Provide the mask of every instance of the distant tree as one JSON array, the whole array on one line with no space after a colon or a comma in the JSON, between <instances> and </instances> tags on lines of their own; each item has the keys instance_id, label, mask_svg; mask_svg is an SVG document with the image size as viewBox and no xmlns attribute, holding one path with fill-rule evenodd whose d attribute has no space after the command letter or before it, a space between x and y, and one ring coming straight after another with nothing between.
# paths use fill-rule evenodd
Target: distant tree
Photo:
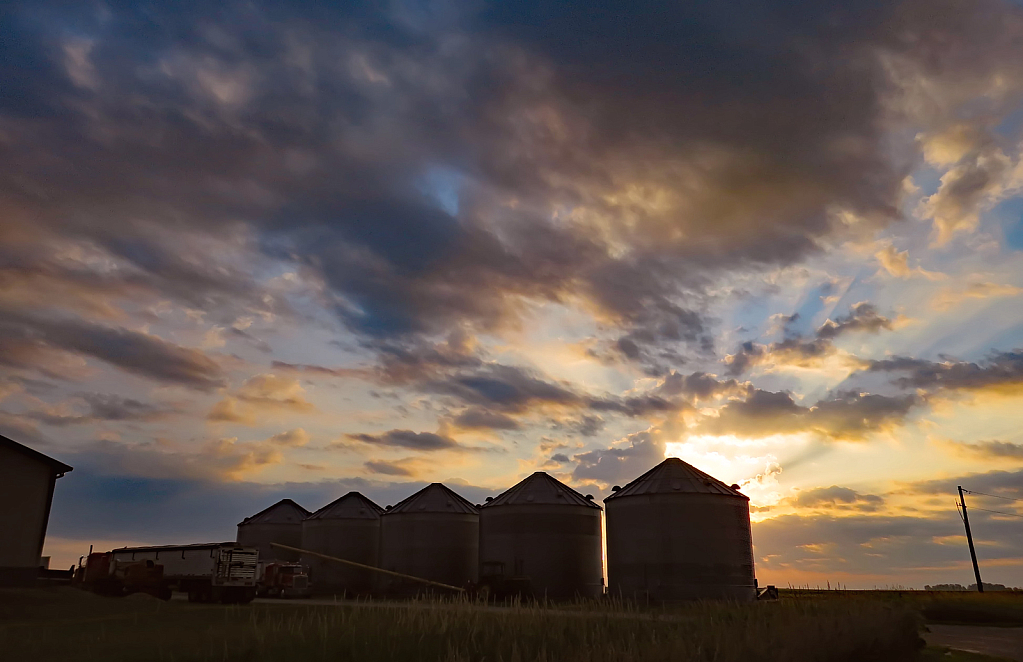
<instances>
[{"instance_id":1,"label":"distant tree","mask_svg":"<svg viewBox=\"0 0 1023 662\"><path fill-rule=\"evenodd\" d=\"M984 582L983 586L985 591L1007 591L1014 590L1010 587L1000 584L995 584ZM970 585L967 590L972 591L977 591L977 584L975 583Z\"/></svg>"}]
</instances>

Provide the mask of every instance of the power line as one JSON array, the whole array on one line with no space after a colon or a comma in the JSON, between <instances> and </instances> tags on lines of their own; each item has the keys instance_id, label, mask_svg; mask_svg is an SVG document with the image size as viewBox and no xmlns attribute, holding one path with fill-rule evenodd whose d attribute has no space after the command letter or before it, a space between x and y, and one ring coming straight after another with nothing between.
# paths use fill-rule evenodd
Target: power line
<instances>
[{"instance_id":1,"label":"power line","mask_svg":"<svg viewBox=\"0 0 1023 662\"><path fill-rule=\"evenodd\" d=\"M980 508L974 506L971 510L978 510L991 513L1014 517L1023 518L1023 515L1018 514L992 510Z\"/></svg>"},{"instance_id":2,"label":"power line","mask_svg":"<svg viewBox=\"0 0 1023 662\"><path fill-rule=\"evenodd\" d=\"M964 489L964 493L973 494L991 497L1005 500L1010 501L1019 501L1023 500L1023 499L1013 498L997 495L988 494Z\"/></svg>"}]
</instances>

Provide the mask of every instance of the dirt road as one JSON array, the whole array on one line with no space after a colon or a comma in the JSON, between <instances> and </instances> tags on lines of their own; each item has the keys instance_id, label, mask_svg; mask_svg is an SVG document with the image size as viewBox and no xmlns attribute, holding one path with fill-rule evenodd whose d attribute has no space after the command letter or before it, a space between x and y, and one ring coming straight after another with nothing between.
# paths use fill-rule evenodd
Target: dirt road
<instances>
[{"instance_id":1,"label":"dirt road","mask_svg":"<svg viewBox=\"0 0 1023 662\"><path fill-rule=\"evenodd\" d=\"M1009 628L976 626L928 625L930 632L923 635L929 645L937 645L972 652L1001 657L1023 662L1023 628Z\"/></svg>"}]
</instances>

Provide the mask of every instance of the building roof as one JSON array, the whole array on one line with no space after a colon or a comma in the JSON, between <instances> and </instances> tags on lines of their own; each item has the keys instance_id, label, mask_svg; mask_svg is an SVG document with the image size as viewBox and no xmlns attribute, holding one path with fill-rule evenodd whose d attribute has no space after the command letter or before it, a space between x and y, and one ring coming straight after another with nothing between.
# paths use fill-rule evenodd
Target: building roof
<instances>
[{"instance_id":1,"label":"building roof","mask_svg":"<svg viewBox=\"0 0 1023 662\"><path fill-rule=\"evenodd\" d=\"M384 509L360 493L352 491L317 510L305 519L377 519L384 513Z\"/></svg>"},{"instance_id":2,"label":"building roof","mask_svg":"<svg viewBox=\"0 0 1023 662\"><path fill-rule=\"evenodd\" d=\"M672 494L683 493L716 494L748 498L736 489L707 474L678 458L668 458L653 468L603 500L606 501L628 496L655 494Z\"/></svg>"},{"instance_id":3,"label":"building roof","mask_svg":"<svg viewBox=\"0 0 1023 662\"><path fill-rule=\"evenodd\" d=\"M282 499L282 500L252 516L246 518L237 526L257 524L297 524L310 515L309 511L290 499Z\"/></svg>"},{"instance_id":4,"label":"building roof","mask_svg":"<svg viewBox=\"0 0 1023 662\"><path fill-rule=\"evenodd\" d=\"M387 511L384 515L390 515L398 513L451 513L478 514L478 509L470 502L441 483L433 483L398 503Z\"/></svg>"},{"instance_id":5,"label":"building roof","mask_svg":"<svg viewBox=\"0 0 1023 662\"><path fill-rule=\"evenodd\" d=\"M505 505L571 505L591 507L599 510L600 506L573 489L562 483L545 472L538 471L483 505L484 508Z\"/></svg>"},{"instance_id":6,"label":"building roof","mask_svg":"<svg viewBox=\"0 0 1023 662\"><path fill-rule=\"evenodd\" d=\"M55 474L60 477L67 473L73 471L72 467L24 445L14 441L4 436L0 435L0 448L6 448L25 455L42 463L49 465Z\"/></svg>"}]
</instances>

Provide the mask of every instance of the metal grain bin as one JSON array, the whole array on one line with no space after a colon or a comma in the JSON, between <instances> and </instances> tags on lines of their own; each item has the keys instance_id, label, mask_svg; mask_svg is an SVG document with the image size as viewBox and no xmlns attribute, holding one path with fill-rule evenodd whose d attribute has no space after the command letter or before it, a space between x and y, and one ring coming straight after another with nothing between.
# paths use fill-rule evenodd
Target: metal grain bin
<instances>
[{"instance_id":1,"label":"metal grain bin","mask_svg":"<svg viewBox=\"0 0 1023 662\"><path fill-rule=\"evenodd\" d=\"M294 547L300 548L302 541L302 521L311 514L304 508L290 499L284 499L237 524L237 544L257 548L259 552L259 559L263 561L275 560L288 561L298 561L298 555L272 548L269 543L274 542Z\"/></svg>"},{"instance_id":2,"label":"metal grain bin","mask_svg":"<svg viewBox=\"0 0 1023 662\"><path fill-rule=\"evenodd\" d=\"M479 512L473 504L440 483L433 483L387 510L381 518L380 568L458 587L477 580L479 541ZM414 594L429 589L424 585L380 574L378 579L380 588L390 594Z\"/></svg>"},{"instance_id":3,"label":"metal grain bin","mask_svg":"<svg viewBox=\"0 0 1023 662\"><path fill-rule=\"evenodd\" d=\"M350 492L316 511L302 522L302 541L301 548L331 556L371 566L379 566L380 517L385 510L358 492ZM303 556L302 562L310 567L313 590L320 593L329 592L357 595L370 593L374 588L377 573L309 556Z\"/></svg>"},{"instance_id":4,"label":"metal grain bin","mask_svg":"<svg viewBox=\"0 0 1023 662\"><path fill-rule=\"evenodd\" d=\"M484 504L480 513L481 542L480 547L481 580L496 585L503 583L524 586L537 598L564 599L599 596L604 591L601 552L601 507L544 472L536 472L502 494Z\"/></svg>"},{"instance_id":5,"label":"metal grain bin","mask_svg":"<svg viewBox=\"0 0 1023 662\"><path fill-rule=\"evenodd\" d=\"M676 458L671 457L605 499L607 523L607 551L609 592L614 595L644 600L663 601L695 599L729 599L743 601L755 599L756 593L748 498L735 489Z\"/></svg>"}]
</instances>

